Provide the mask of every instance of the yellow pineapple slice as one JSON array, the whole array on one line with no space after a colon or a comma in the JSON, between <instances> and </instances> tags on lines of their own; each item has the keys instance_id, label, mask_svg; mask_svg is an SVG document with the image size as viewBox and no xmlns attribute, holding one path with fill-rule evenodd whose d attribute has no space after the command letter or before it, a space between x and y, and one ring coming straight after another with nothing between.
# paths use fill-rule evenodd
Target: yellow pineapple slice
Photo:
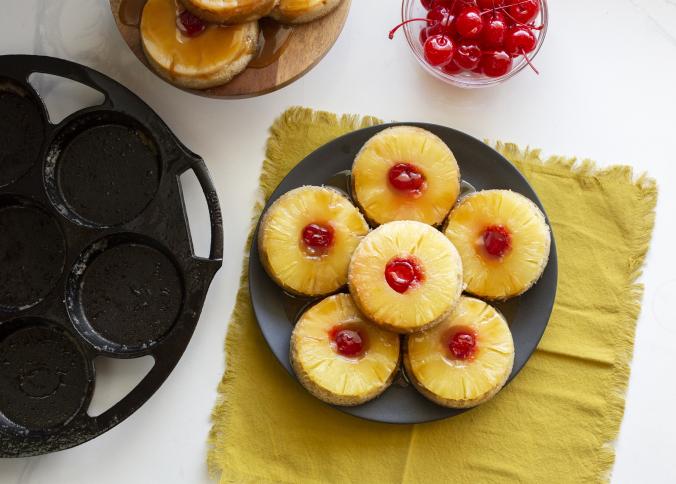
<instances>
[{"instance_id":1,"label":"yellow pineapple slice","mask_svg":"<svg viewBox=\"0 0 676 484\"><path fill-rule=\"evenodd\" d=\"M551 242L550 230L540 209L528 198L509 190L487 190L471 194L461 200L449 216L445 233L457 248L462 258L466 290L475 295L492 299L504 299L524 293L540 278L548 262Z\"/></svg>"},{"instance_id":2,"label":"yellow pineapple slice","mask_svg":"<svg viewBox=\"0 0 676 484\"><path fill-rule=\"evenodd\" d=\"M267 211L262 220L258 235L260 258L267 272L279 285L290 293L307 296L317 296L330 294L346 284L349 263L353 252L369 228L364 218L355 206L338 191L327 187L305 186L290 191L278 199Z\"/></svg>"},{"instance_id":3,"label":"yellow pineapple slice","mask_svg":"<svg viewBox=\"0 0 676 484\"><path fill-rule=\"evenodd\" d=\"M480 300L463 296L454 312L440 324L425 332L409 335L405 341L404 364L409 379L424 396L441 405L454 408L465 408L475 406L492 398L505 384L512 370L514 358L514 346L510 330L503 316L491 306Z\"/></svg>"},{"instance_id":4,"label":"yellow pineapple slice","mask_svg":"<svg viewBox=\"0 0 676 484\"><path fill-rule=\"evenodd\" d=\"M383 130L368 141L357 155L352 168L353 191L357 202L363 210L367 218L375 224L381 224L397 220L414 220L433 225L441 224L456 201L460 191L460 179L457 161L448 146L437 136L421 128L405 126L399 126Z\"/></svg>"},{"instance_id":5,"label":"yellow pineapple slice","mask_svg":"<svg viewBox=\"0 0 676 484\"><path fill-rule=\"evenodd\" d=\"M348 283L353 298L364 314L377 325L399 333L408 333L422 330L439 322L454 308L462 292L462 262L456 249L443 234L429 225L413 221L395 221L380 226L364 238L355 251L349 269Z\"/></svg>"},{"instance_id":6,"label":"yellow pineapple slice","mask_svg":"<svg viewBox=\"0 0 676 484\"><path fill-rule=\"evenodd\" d=\"M399 367L400 343L399 336L376 327L362 315L349 294L337 294L324 299L303 314L293 330L290 347L291 363L299 380L307 390L318 398L332 404L341 405L358 405L374 398L383 392L391 383Z\"/></svg>"}]
</instances>

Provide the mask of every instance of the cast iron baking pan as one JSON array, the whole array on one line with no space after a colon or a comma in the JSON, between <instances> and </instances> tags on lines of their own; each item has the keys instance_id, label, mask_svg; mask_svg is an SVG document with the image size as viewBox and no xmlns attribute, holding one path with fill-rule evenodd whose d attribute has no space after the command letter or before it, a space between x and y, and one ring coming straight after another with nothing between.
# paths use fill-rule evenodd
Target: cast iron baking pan
<instances>
[{"instance_id":1,"label":"cast iron baking pan","mask_svg":"<svg viewBox=\"0 0 676 484\"><path fill-rule=\"evenodd\" d=\"M152 396L177 364L194 332L210 282L222 263L223 240L222 221L217 196L203 160L183 146L154 112L134 94L110 78L81 65L49 57L14 55L0 57L0 457L13 457L37 455L69 448L94 438L126 419ZM93 359L100 355L115 358L135 358L151 354L156 363L144 379L118 403L99 416L91 417L86 413L97 381ZM92 87L105 95L104 104L78 111L57 124L51 124L43 102L27 80L35 72L64 77ZM195 257L178 176L193 169L205 193L211 220L211 252L209 258Z\"/></svg>"},{"instance_id":2,"label":"cast iron baking pan","mask_svg":"<svg viewBox=\"0 0 676 484\"><path fill-rule=\"evenodd\" d=\"M544 211L543 207L532 187L510 162L484 143L462 132L443 126L412 122L380 125L356 131L339 138L317 149L297 165L276 188L265 208L289 190L305 185L332 185L350 194L349 171L358 152L367 140L383 129L399 125L411 125L427 129L441 138L453 151L459 164L465 192L493 188L513 190L531 199ZM273 353L290 374L294 375L289 358L289 343L293 326L305 308L318 300L290 297L268 277L259 259L257 237L254 237L251 250L249 273L251 298L258 324ZM535 350L546 328L554 303L557 285L557 254L553 237L549 261L542 277L533 288L521 296L496 305L506 317L512 332L515 346L515 359L510 381L518 374ZM393 385L377 398L365 404L353 407L334 407L344 412L370 420L389 423L420 423L450 417L466 411L442 407L426 399L411 386L402 372Z\"/></svg>"}]
</instances>

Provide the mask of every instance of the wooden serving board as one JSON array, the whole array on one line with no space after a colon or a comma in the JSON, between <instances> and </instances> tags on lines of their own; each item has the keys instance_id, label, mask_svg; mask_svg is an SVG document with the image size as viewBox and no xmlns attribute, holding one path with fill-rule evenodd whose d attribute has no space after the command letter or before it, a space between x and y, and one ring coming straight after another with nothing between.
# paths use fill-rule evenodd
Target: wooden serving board
<instances>
[{"instance_id":1,"label":"wooden serving board","mask_svg":"<svg viewBox=\"0 0 676 484\"><path fill-rule=\"evenodd\" d=\"M227 84L204 90L184 90L202 96L227 99L253 97L265 94L281 88L295 81L317 65L334 44L341 32L348 16L351 0L343 0L340 6L327 16L314 22L293 27L284 43L279 55L266 65L259 67L249 67ZM129 7L129 3L125 4L125 0L109 0L113 15L122 37L139 60L147 67L152 70L142 50L139 28L125 18L125 13L120 10ZM134 0L134 4L145 4L145 0Z\"/></svg>"}]
</instances>

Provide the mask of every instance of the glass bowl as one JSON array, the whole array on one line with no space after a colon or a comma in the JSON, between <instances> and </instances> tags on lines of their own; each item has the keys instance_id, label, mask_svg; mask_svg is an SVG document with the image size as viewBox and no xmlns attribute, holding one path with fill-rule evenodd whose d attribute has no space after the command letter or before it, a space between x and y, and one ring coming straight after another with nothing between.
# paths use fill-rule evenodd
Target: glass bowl
<instances>
[{"instance_id":1,"label":"glass bowl","mask_svg":"<svg viewBox=\"0 0 676 484\"><path fill-rule=\"evenodd\" d=\"M523 56L516 57L512 69L505 75L498 77L489 77L469 71L464 71L454 74L448 74L437 68L430 66L425 60L422 45L420 41L420 32L427 25L423 22L412 22L403 26L406 38L411 50L422 67L433 76L449 84L464 88L476 88L489 87L502 83L516 75L529 65ZM544 26L539 32L536 47L529 55L531 62L535 59L544 41L548 25L548 9L546 0L540 0L541 6L540 12L534 21ZM426 18L427 11L422 5L420 0L402 0L402 22L414 18Z\"/></svg>"}]
</instances>

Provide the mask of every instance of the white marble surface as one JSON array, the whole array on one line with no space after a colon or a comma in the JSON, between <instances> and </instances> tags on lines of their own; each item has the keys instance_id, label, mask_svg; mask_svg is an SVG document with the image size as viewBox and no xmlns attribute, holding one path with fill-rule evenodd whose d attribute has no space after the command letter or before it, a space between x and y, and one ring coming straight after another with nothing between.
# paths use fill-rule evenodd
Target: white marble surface
<instances>
[{"instance_id":1,"label":"white marble surface","mask_svg":"<svg viewBox=\"0 0 676 484\"><path fill-rule=\"evenodd\" d=\"M323 63L297 83L265 97L239 101L211 101L178 91L152 75L132 56L116 31L106 0L4 0L0 14L0 53L40 53L68 58L101 70L134 90L160 114L181 140L207 160L218 188L227 223L225 264L213 284L193 340L175 371L154 397L127 421L94 441L74 449L43 457L0 461L0 483L100 484L115 483L208 483L205 460L209 415L224 364L222 342L237 287L242 253L268 126L285 107L299 104L339 112L371 114L387 119L428 121L449 125L481 138L509 140L545 149L545 154L575 154L597 160L600 165L619 163L635 165L637 172L646 170L659 181L661 190L654 239L643 279L647 287L638 328L625 417L617 443L617 458L612 478L614 483L664 483L676 481L676 385L676 318L670 304L676 297L675 253L676 161L673 148L676 131L676 3L672 0L551 0L551 30L536 64L543 74L538 78L526 71L502 87L474 92L451 89L424 74L409 54L403 38L387 41L387 30L399 20L397 0L355 0L345 32ZM132 382L133 367L112 378L110 395L98 396L101 405ZM47 86L51 106L65 114L67 88ZM208 246L206 217L198 211L195 238L199 247ZM187 182L188 201L200 201L196 184Z\"/></svg>"}]
</instances>

